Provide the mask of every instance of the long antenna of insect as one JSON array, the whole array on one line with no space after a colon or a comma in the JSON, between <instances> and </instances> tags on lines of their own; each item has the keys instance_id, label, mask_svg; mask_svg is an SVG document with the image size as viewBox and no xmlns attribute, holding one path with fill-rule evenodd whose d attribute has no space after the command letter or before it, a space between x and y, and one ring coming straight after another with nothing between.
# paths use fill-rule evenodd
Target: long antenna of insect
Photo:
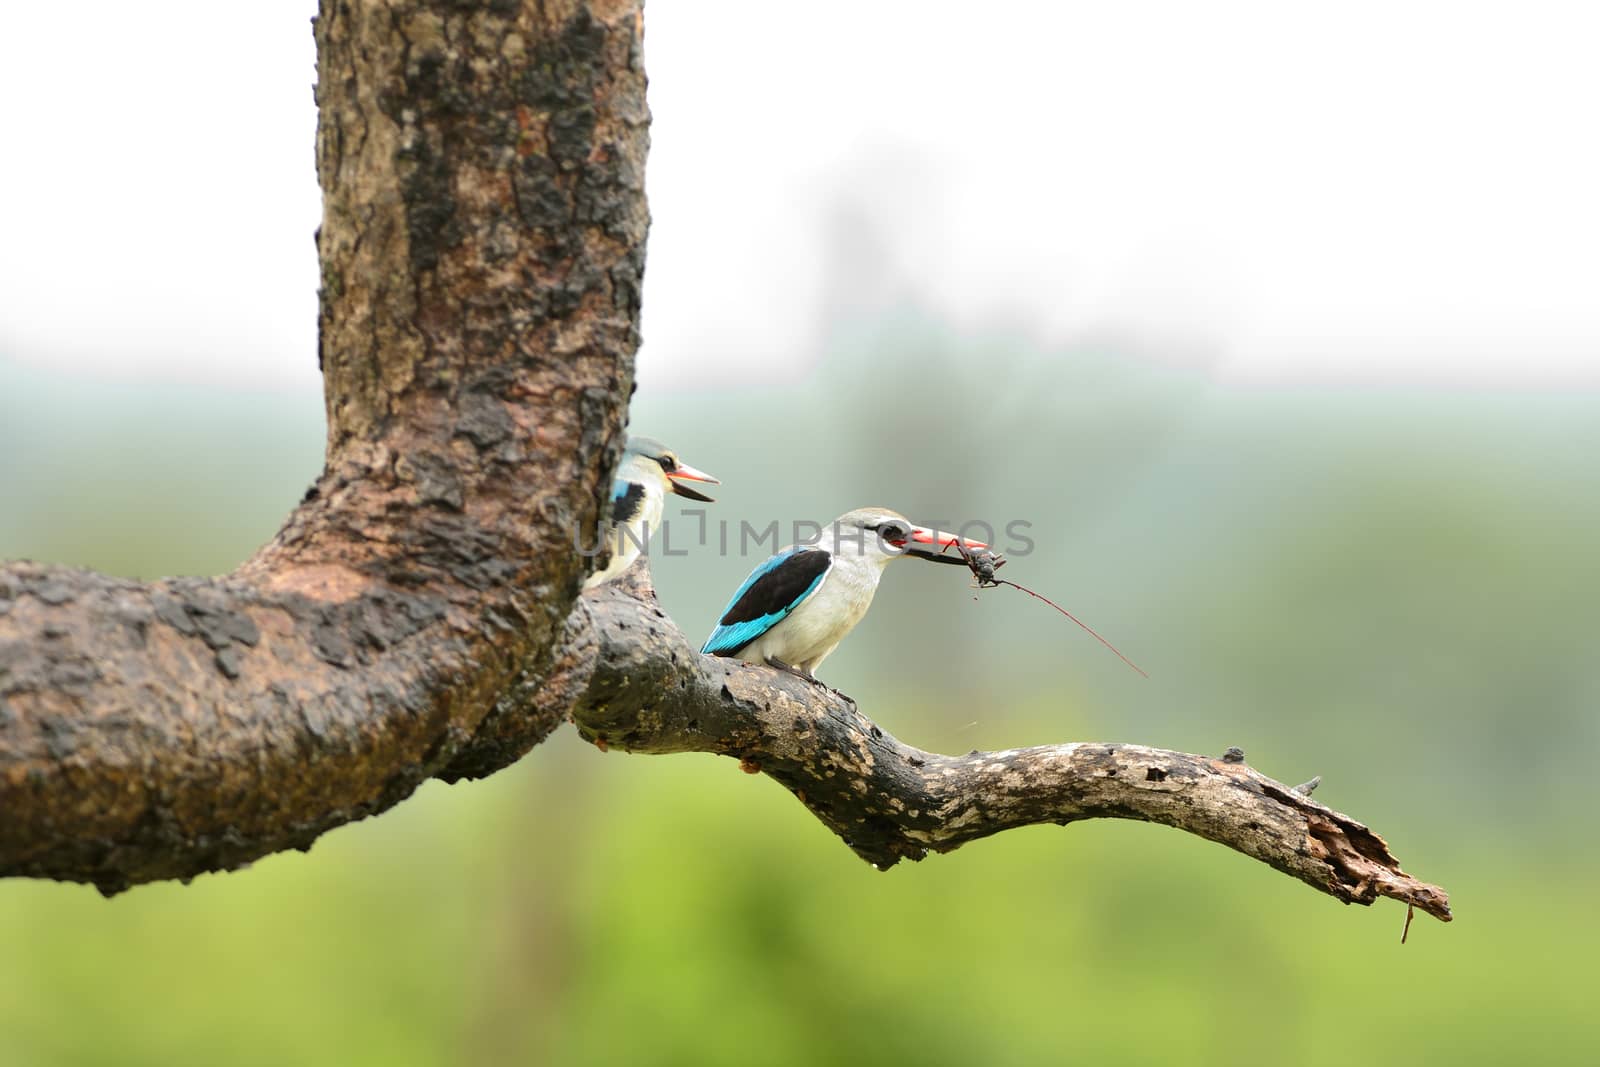
<instances>
[{"instance_id":1,"label":"long antenna of insect","mask_svg":"<svg viewBox=\"0 0 1600 1067\"><path fill-rule=\"evenodd\" d=\"M1006 579L994 578L993 583L997 585L1008 585L1044 602L1071 620L1088 633L1130 667L1142 676L1148 678L1148 674L1099 633L1050 599L1022 585Z\"/></svg>"},{"instance_id":2,"label":"long antenna of insect","mask_svg":"<svg viewBox=\"0 0 1600 1067\"><path fill-rule=\"evenodd\" d=\"M979 588L1008 585L1042 601L1071 620L1143 677L1149 678L1147 673L1091 627L1048 598L1016 582L995 577L995 570L1004 565L1006 558L986 550L973 550L958 542L954 545L964 561L969 567Z\"/></svg>"}]
</instances>

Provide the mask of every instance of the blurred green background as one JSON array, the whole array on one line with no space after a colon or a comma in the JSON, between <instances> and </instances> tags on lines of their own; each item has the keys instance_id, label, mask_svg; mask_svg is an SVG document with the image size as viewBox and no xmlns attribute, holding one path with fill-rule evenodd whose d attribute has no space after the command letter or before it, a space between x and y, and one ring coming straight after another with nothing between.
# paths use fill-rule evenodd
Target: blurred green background
<instances>
[{"instance_id":1,"label":"blurred green background","mask_svg":"<svg viewBox=\"0 0 1600 1067\"><path fill-rule=\"evenodd\" d=\"M1152 674L1144 681L1065 620L1010 589L974 594L960 569L897 564L869 617L823 673L903 739L946 752L1064 740L1121 740L1210 753L1240 744L1256 767L1289 783L1323 774L1318 798L1373 825L1414 873L1451 891L1458 921L1446 927L1420 915L1402 948L1403 907L1347 908L1238 855L1162 827L1107 822L1026 829L881 874L860 863L777 786L720 758L601 755L566 730L490 781L428 785L397 809L240 872L139 888L108 902L86 886L0 882L0 1064L850 1063L1584 1063L1600 1049L1592 962L1600 951L1591 791L1600 742L1595 593L1600 592L1600 397L1575 394L1226 388L1112 345L1054 348L1020 331L963 332L913 304L837 322L817 342L827 354L799 386L639 395L632 422L723 479L715 520L827 519L859 504L887 504L920 519L1027 520L1036 547L1007 570L1092 623ZM34 370L0 359L0 555L65 561L137 576L225 571L270 535L320 466L321 397L122 384ZM713 545L654 562L664 604L697 640L755 559L720 555Z\"/></svg>"}]
</instances>

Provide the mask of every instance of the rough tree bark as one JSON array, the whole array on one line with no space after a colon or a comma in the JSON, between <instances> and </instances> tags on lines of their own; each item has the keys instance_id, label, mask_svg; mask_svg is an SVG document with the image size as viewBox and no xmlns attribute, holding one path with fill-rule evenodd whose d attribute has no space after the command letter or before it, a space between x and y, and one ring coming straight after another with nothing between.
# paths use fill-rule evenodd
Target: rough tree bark
<instances>
[{"instance_id":1,"label":"rough tree bark","mask_svg":"<svg viewBox=\"0 0 1600 1067\"><path fill-rule=\"evenodd\" d=\"M849 703L783 673L699 656L656 605L642 565L628 579L577 598L587 562L572 547L599 523L631 393L647 215L642 184L648 129L637 0L490 0L323 0L318 20L318 170L324 197L320 353L329 423L325 471L271 542L227 577L138 583L60 566L15 562L0 569L0 873L92 882L107 893L148 881L235 867L397 803L425 779L482 776L515 760L568 717L599 747L725 753L781 782L861 856L882 868L1024 823L1112 816L1167 823L1233 847L1348 902L1391 896L1448 919L1446 894L1404 874L1378 835L1239 763L1125 745L1075 744L946 758L891 739Z\"/></svg>"},{"instance_id":2,"label":"rough tree bark","mask_svg":"<svg viewBox=\"0 0 1600 1067\"><path fill-rule=\"evenodd\" d=\"M514 675L547 659L586 568L572 548L574 530L596 526L618 450L632 377L647 217L642 186L648 124L638 4L324 0L317 22L319 127L316 159L322 188L320 358L325 379L328 436L325 471L273 540L229 577L141 584L57 566L9 565L0 579L0 873L91 880L103 889L233 866L286 846L305 846L327 828L391 806L432 774L487 770L512 761L560 721L522 718L478 739L486 710Z\"/></svg>"}]
</instances>

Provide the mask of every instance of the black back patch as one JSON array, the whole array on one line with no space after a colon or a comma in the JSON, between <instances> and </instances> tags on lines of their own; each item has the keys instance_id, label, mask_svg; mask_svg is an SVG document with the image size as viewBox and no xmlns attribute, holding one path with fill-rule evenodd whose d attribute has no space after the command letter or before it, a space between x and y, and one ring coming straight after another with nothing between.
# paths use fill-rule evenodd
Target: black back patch
<instances>
[{"instance_id":1,"label":"black back patch","mask_svg":"<svg viewBox=\"0 0 1600 1067\"><path fill-rule=\"evenodd\" d=\"M638 483L629 482L625 493L613 497L612 510L612 522L617 523L624 523L637 513L645 494L644 486Z\"/></svg>"},{"instance_id":2,"label":"black back patch","mask_svg":"<svg viewBox=\"0 0 1600 1067\"><path fill-rule=\"evenodd\" d=\"M821 549L796 550L778 561L763 573L759 574L720 620L720 625L726 626L756 620L773 614L785 612L807 591L830 566L832 553Z\"/></svg>"}]
</instances>

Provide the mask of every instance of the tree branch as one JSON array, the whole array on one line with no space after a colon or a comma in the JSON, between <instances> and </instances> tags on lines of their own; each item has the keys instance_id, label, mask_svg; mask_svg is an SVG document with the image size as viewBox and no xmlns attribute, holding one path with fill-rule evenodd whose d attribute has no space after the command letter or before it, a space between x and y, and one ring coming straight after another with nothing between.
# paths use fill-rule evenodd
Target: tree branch
<instances>
[{"instance_id":1,"label":"tree branch","mask_svg":"<svg viewBox=\"0 0 1600 1067\"><path fill-rule=\"evenodd\" d=\"M607 503L632 381L647 216L642 181L648 126L637 1L460 4L450 0L324 0L318 19L318 170L322 185L320 354L329 423L325 471L273 540L229 577L137 583L75 569L22 563L0 566L0 873L90 881L108 893L138 882L236 866L394 804L429 776L503 767L540 740L561 718L502 720L478 737L496 697L518 674L546 663L588 567L572 546L579 531L594 531Z\"/></svg>"},{"instance_id":2,"label":"tree branch","mask_svg":"<svg viewBox=\"0 0 1600 1067\"><path fill-rule=\"evenodd\" d=\"M324 191L320 350L330 431L325 471L273 540L230 576L140 583L58 566L18 563L0 568L0 874L91 881L103 890L238 866L394 804L427 778L481 776L516 759L569 715L593 742L641 751L725 753L781 782L863 858L882 868L1027 823L1114 816L1166 823L1237 849L1338 898L1362 904L1389 895L1448 920L1445 893L1409 877L1371 830L1234 761L1118 744L1071 744L951 757L920 751L885 734L846 700L784 673L699 655L655 603L645 572L577 598L585 566L572 541L603 516L632 380L646 221L642 176L648 125L636 0L458 3L454 0L325 0L318 21L318 175Z\"/></svg>"},{"instance_id":3,"label":"tree branch","mask_svg":"<svg viewBox=\"0 0 1600 1067\"><path fill-rule=\"evenodd\" d=\"M1074 743L948 757L906 745L883 731L846 699L779 670L699 655L656 603L641 563L623 581L586 593L567 622L564 655L538 698L568 707L582 735L602 747L647 753L708 752L736 757L746 771L765 773L784 786L861 858L882 869L1019 826L1109 817L1166 824L1237 850L1349 904L1393 897L1448 922L1451 916L1445 891L1406 875L1382 838L1363 825L1248 767L1236 749L1219 758L1124 744Z\"/></svg>"}]
</instances>

